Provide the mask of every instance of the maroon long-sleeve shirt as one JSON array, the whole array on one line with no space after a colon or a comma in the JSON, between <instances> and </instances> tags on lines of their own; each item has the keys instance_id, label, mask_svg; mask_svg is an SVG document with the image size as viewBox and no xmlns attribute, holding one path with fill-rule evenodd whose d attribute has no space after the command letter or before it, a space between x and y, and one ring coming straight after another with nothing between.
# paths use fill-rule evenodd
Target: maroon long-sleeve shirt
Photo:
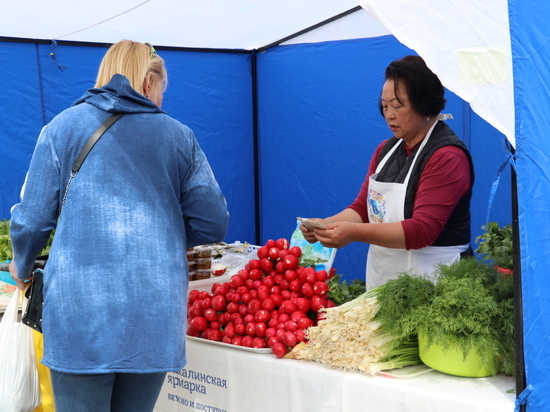
<instances>
[{"instance_id":1,"label":"maroon long-sleeve shirt","mask_svg":"<svg viewBox=\"0 0 550 412\"><path fill-rule=\"evenodd\" d=\"M427 162L419 180L412 218L401 221L405 236L406 249L419 249L433 244L442 231L446 223L461 197L470 189L470 169L468 157L460 148L453 146L445 146L434 152ZM349 207L357 212L364 222L368 222L368 215L366 199L368 191L369 178L376 170L378 156L386 141L383 141L377 148L371 159L367 175L355 200ZM409 156L414 148L410 148L405 147Z\"/></svg>"}]
</instances>

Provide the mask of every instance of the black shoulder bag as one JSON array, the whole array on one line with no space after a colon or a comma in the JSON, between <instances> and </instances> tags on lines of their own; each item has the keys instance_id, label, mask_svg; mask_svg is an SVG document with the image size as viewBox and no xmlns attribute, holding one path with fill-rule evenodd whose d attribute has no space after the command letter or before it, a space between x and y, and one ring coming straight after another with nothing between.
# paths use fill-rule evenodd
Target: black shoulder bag
<instances>
[{"instance_id":1,"label":"black shoulder bag","mask_svg":"<svg viewBox=\"0 0 550 412\"><path fill-rule=\"evenodd\" d=\"M27 304L22 318L22 322L38 332L42 332L43 285L43 269L45 265L45 261L35 261L35 268L33 272L32 283L27 289L25 293L27 299ZM110 116L92 135L88 140L82 150L72 167L70 177L65 190L60 211L61 212L64 206L69 187L72 180L77 174L83 162L92 148L106 131L124 114L122 113L115 113Z\"/></svg>"}]
</instances>

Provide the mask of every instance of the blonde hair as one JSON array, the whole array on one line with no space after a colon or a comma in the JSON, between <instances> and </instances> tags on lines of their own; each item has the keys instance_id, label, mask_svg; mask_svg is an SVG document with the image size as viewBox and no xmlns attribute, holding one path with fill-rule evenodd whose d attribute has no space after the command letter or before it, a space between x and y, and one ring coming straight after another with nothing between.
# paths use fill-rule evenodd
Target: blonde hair
<instances>
[{"instance_id":1,"label":"blonde hair","mask_svg":"<svg viewBox=\"0 0 550 412\"><path fill-rule=\"evenodd\" d=\"M146 74L151 73L155 74L153 81L162 81L164 91L167 85L167 74L164 61L150 45L129 40L122 40L112 45L104 56L99 68L96 80L95 88L100 88L109 82L114 74L120 74L128 78L133 89L139 93L144 95L143 84Z\"/></svg>"}]
</instances>

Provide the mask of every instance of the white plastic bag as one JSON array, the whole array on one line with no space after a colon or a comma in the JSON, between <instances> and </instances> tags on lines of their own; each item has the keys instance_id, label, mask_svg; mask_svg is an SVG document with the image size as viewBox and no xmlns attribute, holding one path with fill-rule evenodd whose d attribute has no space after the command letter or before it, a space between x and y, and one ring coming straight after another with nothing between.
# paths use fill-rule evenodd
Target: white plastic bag
<instances>
[{"instance_id":1,"label":"white plastic bag","mask_svg":"<svg viewBox=\"0 0 550 412\"><path fill-rule=\"evenodd\" d=\"M22 293L16 289L0 323L0 412L31 412L41 404L39 381L32 330L18 320L18 309Z\"/></svg>"},{"instance_id":2,"label":"white plastic bag","mask_svg":"<svg viewBox=\"0 0 550 412\"><path fill-rule=\"evenodd\" d=\"M300 229L301 222L297 219L297 224L290 241L290 247L297 246L301 248L301 252L302 254L300 258L301 264L315 267L316 271L323 270L330 271L338 249L325 247L319 242L311 244L305 239Z\"/></svg>"}]
</instances>

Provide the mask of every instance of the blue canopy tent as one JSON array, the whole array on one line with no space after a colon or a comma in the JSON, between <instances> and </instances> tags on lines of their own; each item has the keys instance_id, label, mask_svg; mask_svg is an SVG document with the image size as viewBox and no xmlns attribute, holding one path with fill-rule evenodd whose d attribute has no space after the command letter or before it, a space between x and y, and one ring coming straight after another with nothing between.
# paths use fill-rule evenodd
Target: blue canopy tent
<instances>
[{"instance_id":1,"label":"blue canopy tent","mask_svg":"<svg viewBox=\"0 0 550 412\"><path fill-rule=\"evenodd\" d=\"M384 70L389 61L413 52L422 55L448 88L446 111L455 115L449 124L468 145L475 160L476 175L472 212L472 242L487 221L512 222L512 205L517 205L516 231L521 259L518 264L518 343L525 356L525 375L520 361L518 372L518 395L525 386L534 389L526 399L527 411L545 411L550 403L546 383L549 305L540 291L547 285L545 271L550 229L544 215L550 200L543 130L548 99L546 91L548 32L544 19L550 6L540 0L440 1L428 8L422 0L408 0L403 2L363 1L360 9L355 1L281 1L276 4L245 0L232 3L230 8L220 0L178 2L151 0L138 3L127 0L101 7L101 1L86 5L60 0L51 3L6 1L0 7L0 108L0 142L4 155L0 167L0 218L9 218L9 209L17 200L36 138L42 126L93 85L95 73L108 44L124 38L152 42L167 62L169 84L163 108L173 116L192 127L208 157L228 201L232 221L226 241L240 240L263 244L268 238L289 237L295 227L295 216L325 216L353 202L366 171L368 160L377 143L389 134L376 109ZM490 16L485 28L508 40L508 49L493 46L489 35L483 52L478 44L462 45L460 54L450 43L472 31L483 34L480 26L465 24L459 16ZM366 245L351 245L339 251L334 265L348 280L364 276ZM470 84L504 85L508 79L513 85L485 90L459 87ZM421 18L426 15L439 23L428 34L417 26L431 27ZM512 194L511 163L517 174L517 197ZM484 70L483 80L475 76ZM446 75L460 69L457 76Z\"/></svg>"}]
</instances>

